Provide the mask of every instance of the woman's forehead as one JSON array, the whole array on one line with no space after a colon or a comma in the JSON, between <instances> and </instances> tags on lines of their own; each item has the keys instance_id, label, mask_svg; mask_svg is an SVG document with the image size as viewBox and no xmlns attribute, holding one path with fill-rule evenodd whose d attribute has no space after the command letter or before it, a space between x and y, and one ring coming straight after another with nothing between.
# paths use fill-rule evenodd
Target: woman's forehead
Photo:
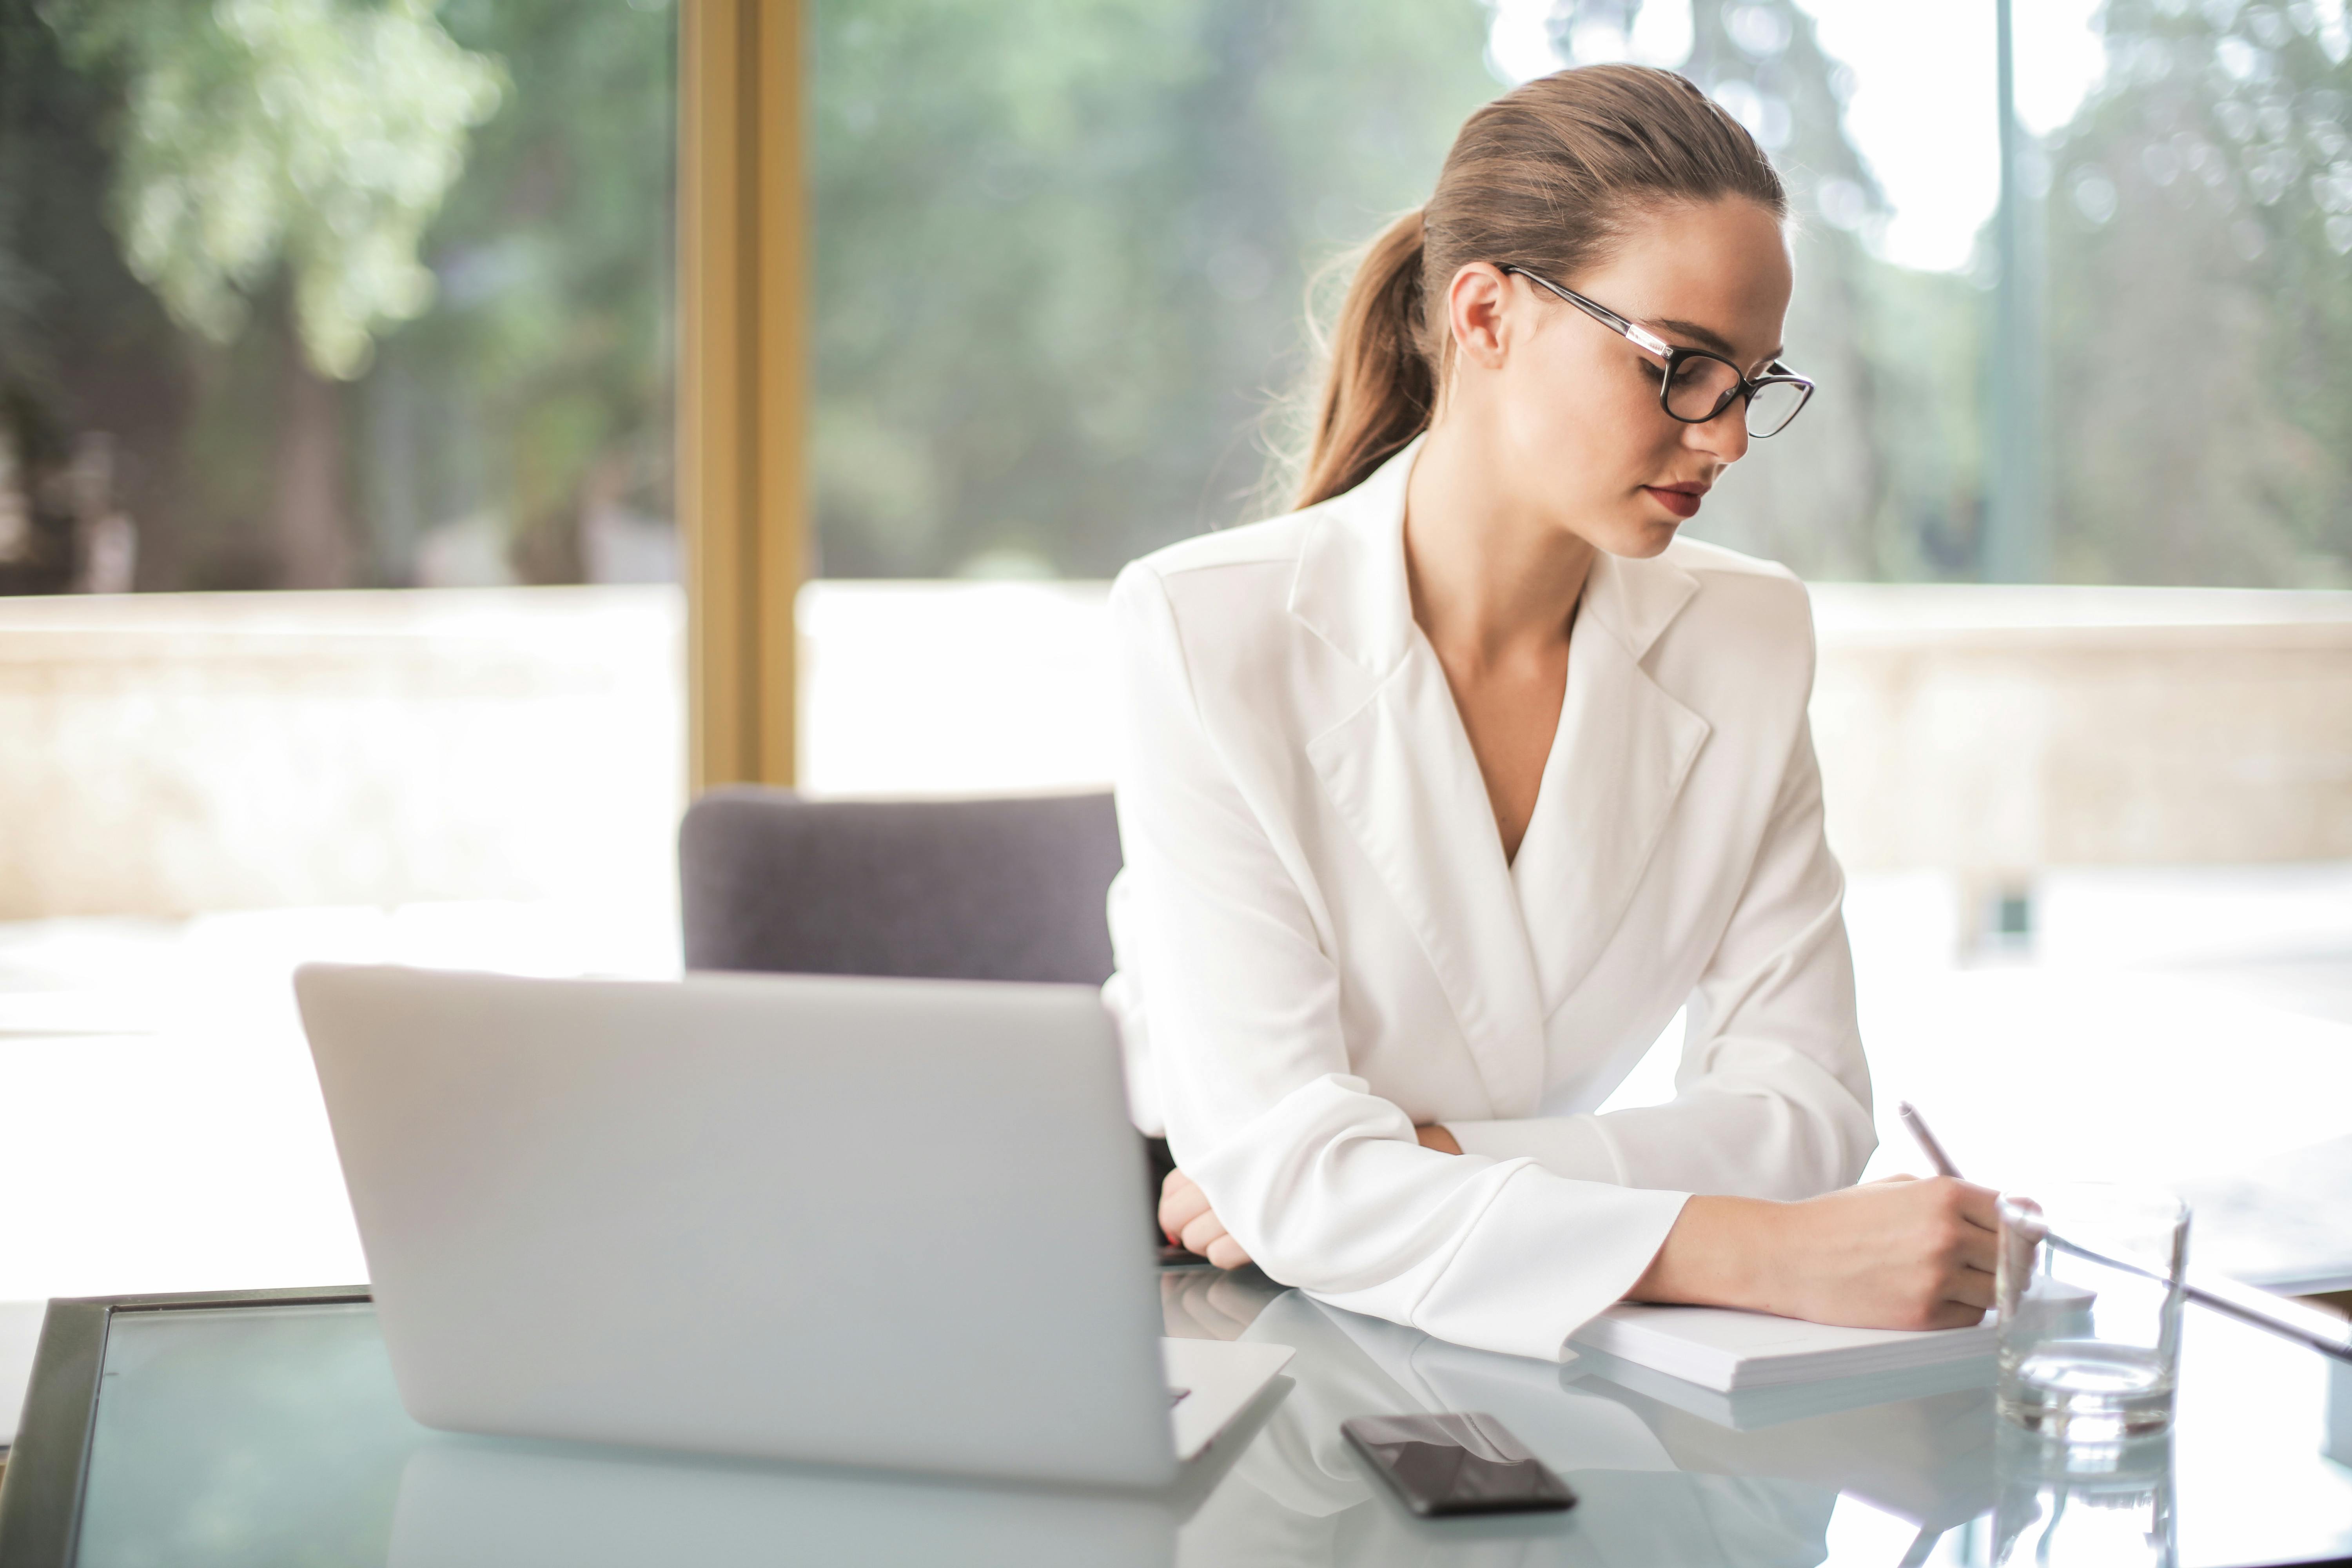
<instances>
[{"instance_id":1,"label":"woman's forehead","mask_svg":"<svg viewBox=\"0 0 2352 1568\"><path fill-rule=\"evenodd\" d=\"M1616 244L1577 287L1620 312L1674 334L1693 344L1742 359L1776 351L1794 280L1788 247L1780 220L1753 202L1735 200L1662 208L1628 226Z\"/></svg>"}]
</instances>

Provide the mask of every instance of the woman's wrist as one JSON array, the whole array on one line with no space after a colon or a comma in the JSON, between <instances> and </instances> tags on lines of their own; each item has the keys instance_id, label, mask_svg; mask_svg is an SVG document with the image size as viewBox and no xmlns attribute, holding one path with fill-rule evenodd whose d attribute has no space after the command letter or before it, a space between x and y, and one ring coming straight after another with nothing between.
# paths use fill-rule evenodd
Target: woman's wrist
<instances>
[{"instance_id":1,"label":"woman's wrist","mask_svg":"<svg viewBox=\"0 0 2352 1568\"><path fill-rule=\"evenodd\" d=\"M1687 1200L1648 1268L1625 1297L1630 1301L1770 1309L1770 1264L1778 1253L1787 1205L1767 1200L1714 1195L1695 1195Z\"/></svg>"}]
</instances>

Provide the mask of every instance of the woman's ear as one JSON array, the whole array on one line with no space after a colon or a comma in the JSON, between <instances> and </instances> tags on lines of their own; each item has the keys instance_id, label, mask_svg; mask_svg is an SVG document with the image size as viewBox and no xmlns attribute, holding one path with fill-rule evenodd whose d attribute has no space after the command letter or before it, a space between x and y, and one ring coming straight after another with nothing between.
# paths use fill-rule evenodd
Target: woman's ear
<instances>
[{"instance_id":1,"label":"woman's ear","mask_svg":"<svg viewBox=\"0 0 2352 1568\"><path fill-rule=\"evenodd\" d=\"M1514 292L1509 279L1492 263L1477 262L1465 265L1453 278L1445 297L1451 339L1456 353L1485 368L1497 369L1507 356Z\"/></svg>"}]
</instances>

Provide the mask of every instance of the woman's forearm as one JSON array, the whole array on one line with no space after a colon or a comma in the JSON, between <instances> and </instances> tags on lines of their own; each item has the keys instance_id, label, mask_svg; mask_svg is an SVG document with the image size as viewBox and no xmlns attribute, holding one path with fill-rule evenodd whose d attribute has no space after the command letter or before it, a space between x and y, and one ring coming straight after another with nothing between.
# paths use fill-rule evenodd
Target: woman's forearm
<instances>
[{"instance_id":1,"label":"woman's forearm","mask_svg":"<svg viewBox=\"0 0 2352 1568\"><path fill-rule=\"evenodd\" d=\"M1626 1295L1628 1300L1696 1305L1761 1307L1768 1289L1758 1258L1772 1248L1777 1210L1787 1206L1765 1200L1696 1194L1689 1199L1647 1270Z\"/></svg>"},{"instance_id":2,"label":"woman's forearm","mask_svg":"<svg viewBox=\"0 0 2352 1568\"><path fill-rule=\"evenodd\" d=\"M1995 1222L1993 1193L1950 1178L1924 1181L1899 1179L1844 1189L1797 1203L1701 1194L1689 1198L1647 1270L1626 1295L1630 1300L1744 1308L1827 1323L1913 1330L1949 1328L1977 1322L1992 1300Z\"/></svg>"}]
</instances>

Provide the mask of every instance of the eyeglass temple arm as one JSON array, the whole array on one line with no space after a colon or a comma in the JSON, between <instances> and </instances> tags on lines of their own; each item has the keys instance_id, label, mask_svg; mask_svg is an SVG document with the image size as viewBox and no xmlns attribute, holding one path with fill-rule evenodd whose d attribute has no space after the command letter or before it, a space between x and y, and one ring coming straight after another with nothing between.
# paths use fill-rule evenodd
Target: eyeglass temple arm
<instances>
[{"instance_id":1,"label":"eyeglass temple arm","mask_svg":"<svg viewBox=\"0 0 2352 1568\"><path fill-rule=\"evenodd\" d=\"M1674 346L1655 334L1591 300L1514 264L1505 264L1498 268L1505 273L1521 276L1578 308L1642 348L1662 357L1670 356Z\"/></svg>"}]
</instances>

